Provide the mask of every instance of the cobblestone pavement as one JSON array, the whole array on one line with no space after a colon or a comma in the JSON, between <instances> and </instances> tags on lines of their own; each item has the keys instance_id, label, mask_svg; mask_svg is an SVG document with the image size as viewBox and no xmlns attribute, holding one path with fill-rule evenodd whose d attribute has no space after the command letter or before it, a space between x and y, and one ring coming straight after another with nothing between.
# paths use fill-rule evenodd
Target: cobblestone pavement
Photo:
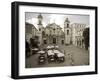
<instances>
[{"instance_id":1,"label":"cobblestone pavement","mask_svg":"<svg viewBox=\"0 0 100 81\"><path fill-rule=\"evenodd\" d=\"M77 47L73 45L64 46L66 45L64 45L62 46L63 45L59 46L59 48L65 55L65 61L60 63L56 62L48 63L47 59L46 62L47 63L40 65L38 63L38 58L39 54L35 54L27 58L26 59L26 68L34 68L39 67L37 68L42 67L51 67L66 66L77 66L81 65L79 66L85 65L89 65L89 51L86 50L82 48ZM40 48L44 48L47 46L43 46Z\"/></svg>"}]
</instances>

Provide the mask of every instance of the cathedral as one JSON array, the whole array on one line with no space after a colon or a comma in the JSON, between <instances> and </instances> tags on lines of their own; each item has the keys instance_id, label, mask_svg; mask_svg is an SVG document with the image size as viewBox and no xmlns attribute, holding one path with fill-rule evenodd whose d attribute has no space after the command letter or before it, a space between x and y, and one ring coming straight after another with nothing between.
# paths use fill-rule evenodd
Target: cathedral
<instances>
[{"instance_id":1,"label":"cathedral","mask_svg":"<svg viewBox=\"0 0 100 81\"><path fill-rule=\"evenodd\" d=\"M37 19L38 17L38 29L39 27L38 32L39 40L40 44L63 44L61 45L66 44L70 44L71 42L71 33L70 22L68 18L67 17L64 23L64 32L61 27L55 23L48 24L46 27L43 27L42 22L43 18L41 14L39 15L38 15Z\"/></svg>"},{"instance_id":2,"label":"cathedral","mask_svg":"<svg viewBox=\"0 0 100 81\"><path fill-rule=\"evenodd\" d=\"M26 30L25 35L26 33L25 37L26 35L26 39L28 42L30 38L36 39L35 38L37 35L40 46L41 45L47 44L48 46L49 44L66 45L72 44L77 45L75 42L77 42L77 40L82 41L82 39L83 39L81 34L78 35L78 33L81 32L83 32L86 25L82 24L79 24L75 23L78 24L74 26L78 26L76 27L72 27L73 25L70 24L70 21L67 17L64 21L64 27L60 27L60 25L58 25L55 23L51 23L45 26L47 27L44 27L42 23L43 19L43 17L40 13L37 17L38 21L37 26L38 26L37 28L32 24L28 23L24 23L26 24L25 27L26 25ZM30 29L29 27L30 25ZM79 29L79 32L78 31ZM77 38L79 39L76 39Z\"/></svg>"}]
</instances>

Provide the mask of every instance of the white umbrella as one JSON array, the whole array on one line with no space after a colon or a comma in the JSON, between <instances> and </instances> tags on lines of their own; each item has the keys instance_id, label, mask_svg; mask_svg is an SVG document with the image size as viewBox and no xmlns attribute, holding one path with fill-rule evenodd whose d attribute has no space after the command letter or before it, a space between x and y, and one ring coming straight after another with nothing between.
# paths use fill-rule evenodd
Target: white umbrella
<instances>
[{"instance_id":1,"label":"white umbrella","mask_svg":"<svg viewBox=\"0 0 100 81\"><path fill-rule=\"evenodd\" d=\"M48 52L48 55L54 55L53 51L51 50L46 51Z\"/></svg>"},{"instance_id":2,"label":"white umbrella","mask_svg":"<svg viewBox=\"0 0 100 81\"><path fill-rule=\"evenodd\" d=\"M58 53L57 56L60 57L64 57L64 54L62 53Z\"/></svg>"},{"instance_id":3,"label":"white umbrella","mask_svg":"<svg viewBox=\"0 0 100 81\"><path fill-rule=\"evenodd\" d=\"M52 46L47 46L48 49L52 48L50 47Z\"/></svg>"},{"instance_id":4,"label":"white umbrella","mask_svg":"<svg viewBox=\"0 0 100 81\"><path fill-rule=\"evenodd\" d=\"M33 48L35 49L31 49L37 51L39 49L37 48Z\"/></svg>"},{"instance_id":5,"label":"white umbrella","mask_svg":"<svg viewBox=\"0 0 100 81\"><path fill-rule=\"evenodd\" d=\"M54 46L51 46L51 48L54 48Z\"/></svg>"},{"instance_id":6,"label":"white umbrella","mask_svg":"<svg viewBox=\"0 0 100 81\"><path fill-rule=\"evenodd\" d=\"M60 53L60 51L56 50L54 50L54 53Z\"/></svg>"},{"instance_id":7,"label":"white umbrella","mask_svg":"<svg viewBox=\"0 0 100 81\"><path fill-rule=\"evenodd\" d=\"M59 46L55 46L55 48L59 48Z\"/></svg>"},{"instance_id":8,"label":"white umbrella","mask_svg":"<svg viewBox=\"0 0 100 81\"><path fill-rule=\"evenodd\" d=\"M42 51L37 52L41 54L45 53L45 51L40 50Z\"/></svg>"}]
</instances>

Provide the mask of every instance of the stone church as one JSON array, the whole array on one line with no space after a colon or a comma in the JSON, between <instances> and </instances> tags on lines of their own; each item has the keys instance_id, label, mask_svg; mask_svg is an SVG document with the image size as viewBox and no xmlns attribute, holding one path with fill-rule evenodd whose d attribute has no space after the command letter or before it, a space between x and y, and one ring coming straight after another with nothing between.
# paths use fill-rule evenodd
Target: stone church
<instances>
[{"instance_id":1,"label":"stone church","mask_svg":"<svg viewBox=\"0 0 100 81\"><path fill-rule=\"evenodd\" d=\"M25 27L26 25L25 37L26 35L26 40L29 41L31 37L32 38L35 39L35 37L38 37L39 44L41 45L45 44L50 45L48 44L66 45L73 44L77 46L78 45L74 42L80 41L80 43L83 39L83 38L82 34L86 26L85 24L76 23L74 26L74 24L70 24L70 21L67 17L64 21L64 27L60 27L60 25L58 25L55 23L51 23L45 26L47 27L44 27L42 23L43 19L43 17L40 13L37 17L38 21L37 26L38 26L37 28L32 24L28 23L24 23L26 24Z\"/></svg>"},{"instance_id":2,"label":"stone church","mask_svg":"<svg viewBox=\"0 0 100 81\"><path fill-rule=\"evenodd\" d=\"M59 26L61 25L58 25L55 23L48 24L46 27L43 27L42 22L43 18L41 14L39 14L37 18L38 18L38 32L39 40L40 44L63 44L61 45L66 44L70 44L71 42L71 33L70 22L68 18L67 17L64 23L64 30Z\"/></svg>"}]
</instances>

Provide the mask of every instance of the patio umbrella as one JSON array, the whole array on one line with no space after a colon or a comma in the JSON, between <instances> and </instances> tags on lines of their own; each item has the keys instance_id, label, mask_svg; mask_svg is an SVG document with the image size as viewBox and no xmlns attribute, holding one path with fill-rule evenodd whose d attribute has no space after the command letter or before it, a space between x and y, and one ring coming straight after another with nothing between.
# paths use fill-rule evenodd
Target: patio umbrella
<instances>
[{"instance_id":1,"label":"patio umbrella","mask_svg":"<svg viewBox=\"0 0 100 81\"><path fill-rule=\"evenodd\" d=\"M42 54L46 53L44 52L46 51L42 51L42 50L37 53Z\"/></svg>"},{"instance_id":2,"label":"patio umbrella","mask_svg":"<svg viewBox=\"0 0 100 81\"><path fill-rule=\"evenodd\" d=\"M59 46L55 46L55 48L59 48Z\"/></svg>"},{"instance_id":3,"label":"patio umbrella","mask_svg":"<svg viewBox=\"0 0 100 81\"><path fill-rule=\"evenodd\" d=\"M32 50L36 51L40 50L38 48L33 48Z\"/></svg>"},{"instance_id":4,"label":"patio umbrella","mask_svg":"<svg viewBox=\"0 0 100 81\"><path fill-rule=\"evenodd\" d=\"M60 57L64 57L64 54L62 53L58 53L57 56Z\"/></svg>"},{"instance_id":5,"label":"patio umbrella","mask_svg":"<svg viewBox=\"0 0 100 81\"><path fill-rule=\"evenodd\" d=\"M47 49L50 49L51 47L52 46L47 46Z\"/></svg>"},{"instance_id":6,"label":"patio umbrella","mask_svg":"<svg viewBox=\"0 0 100 81\"><path fill-rule=\"evenodd\" d=\"M51 50L49 50L48 53L48 55L54 55L53 51Z\"/></svg>"}]
</instances>

